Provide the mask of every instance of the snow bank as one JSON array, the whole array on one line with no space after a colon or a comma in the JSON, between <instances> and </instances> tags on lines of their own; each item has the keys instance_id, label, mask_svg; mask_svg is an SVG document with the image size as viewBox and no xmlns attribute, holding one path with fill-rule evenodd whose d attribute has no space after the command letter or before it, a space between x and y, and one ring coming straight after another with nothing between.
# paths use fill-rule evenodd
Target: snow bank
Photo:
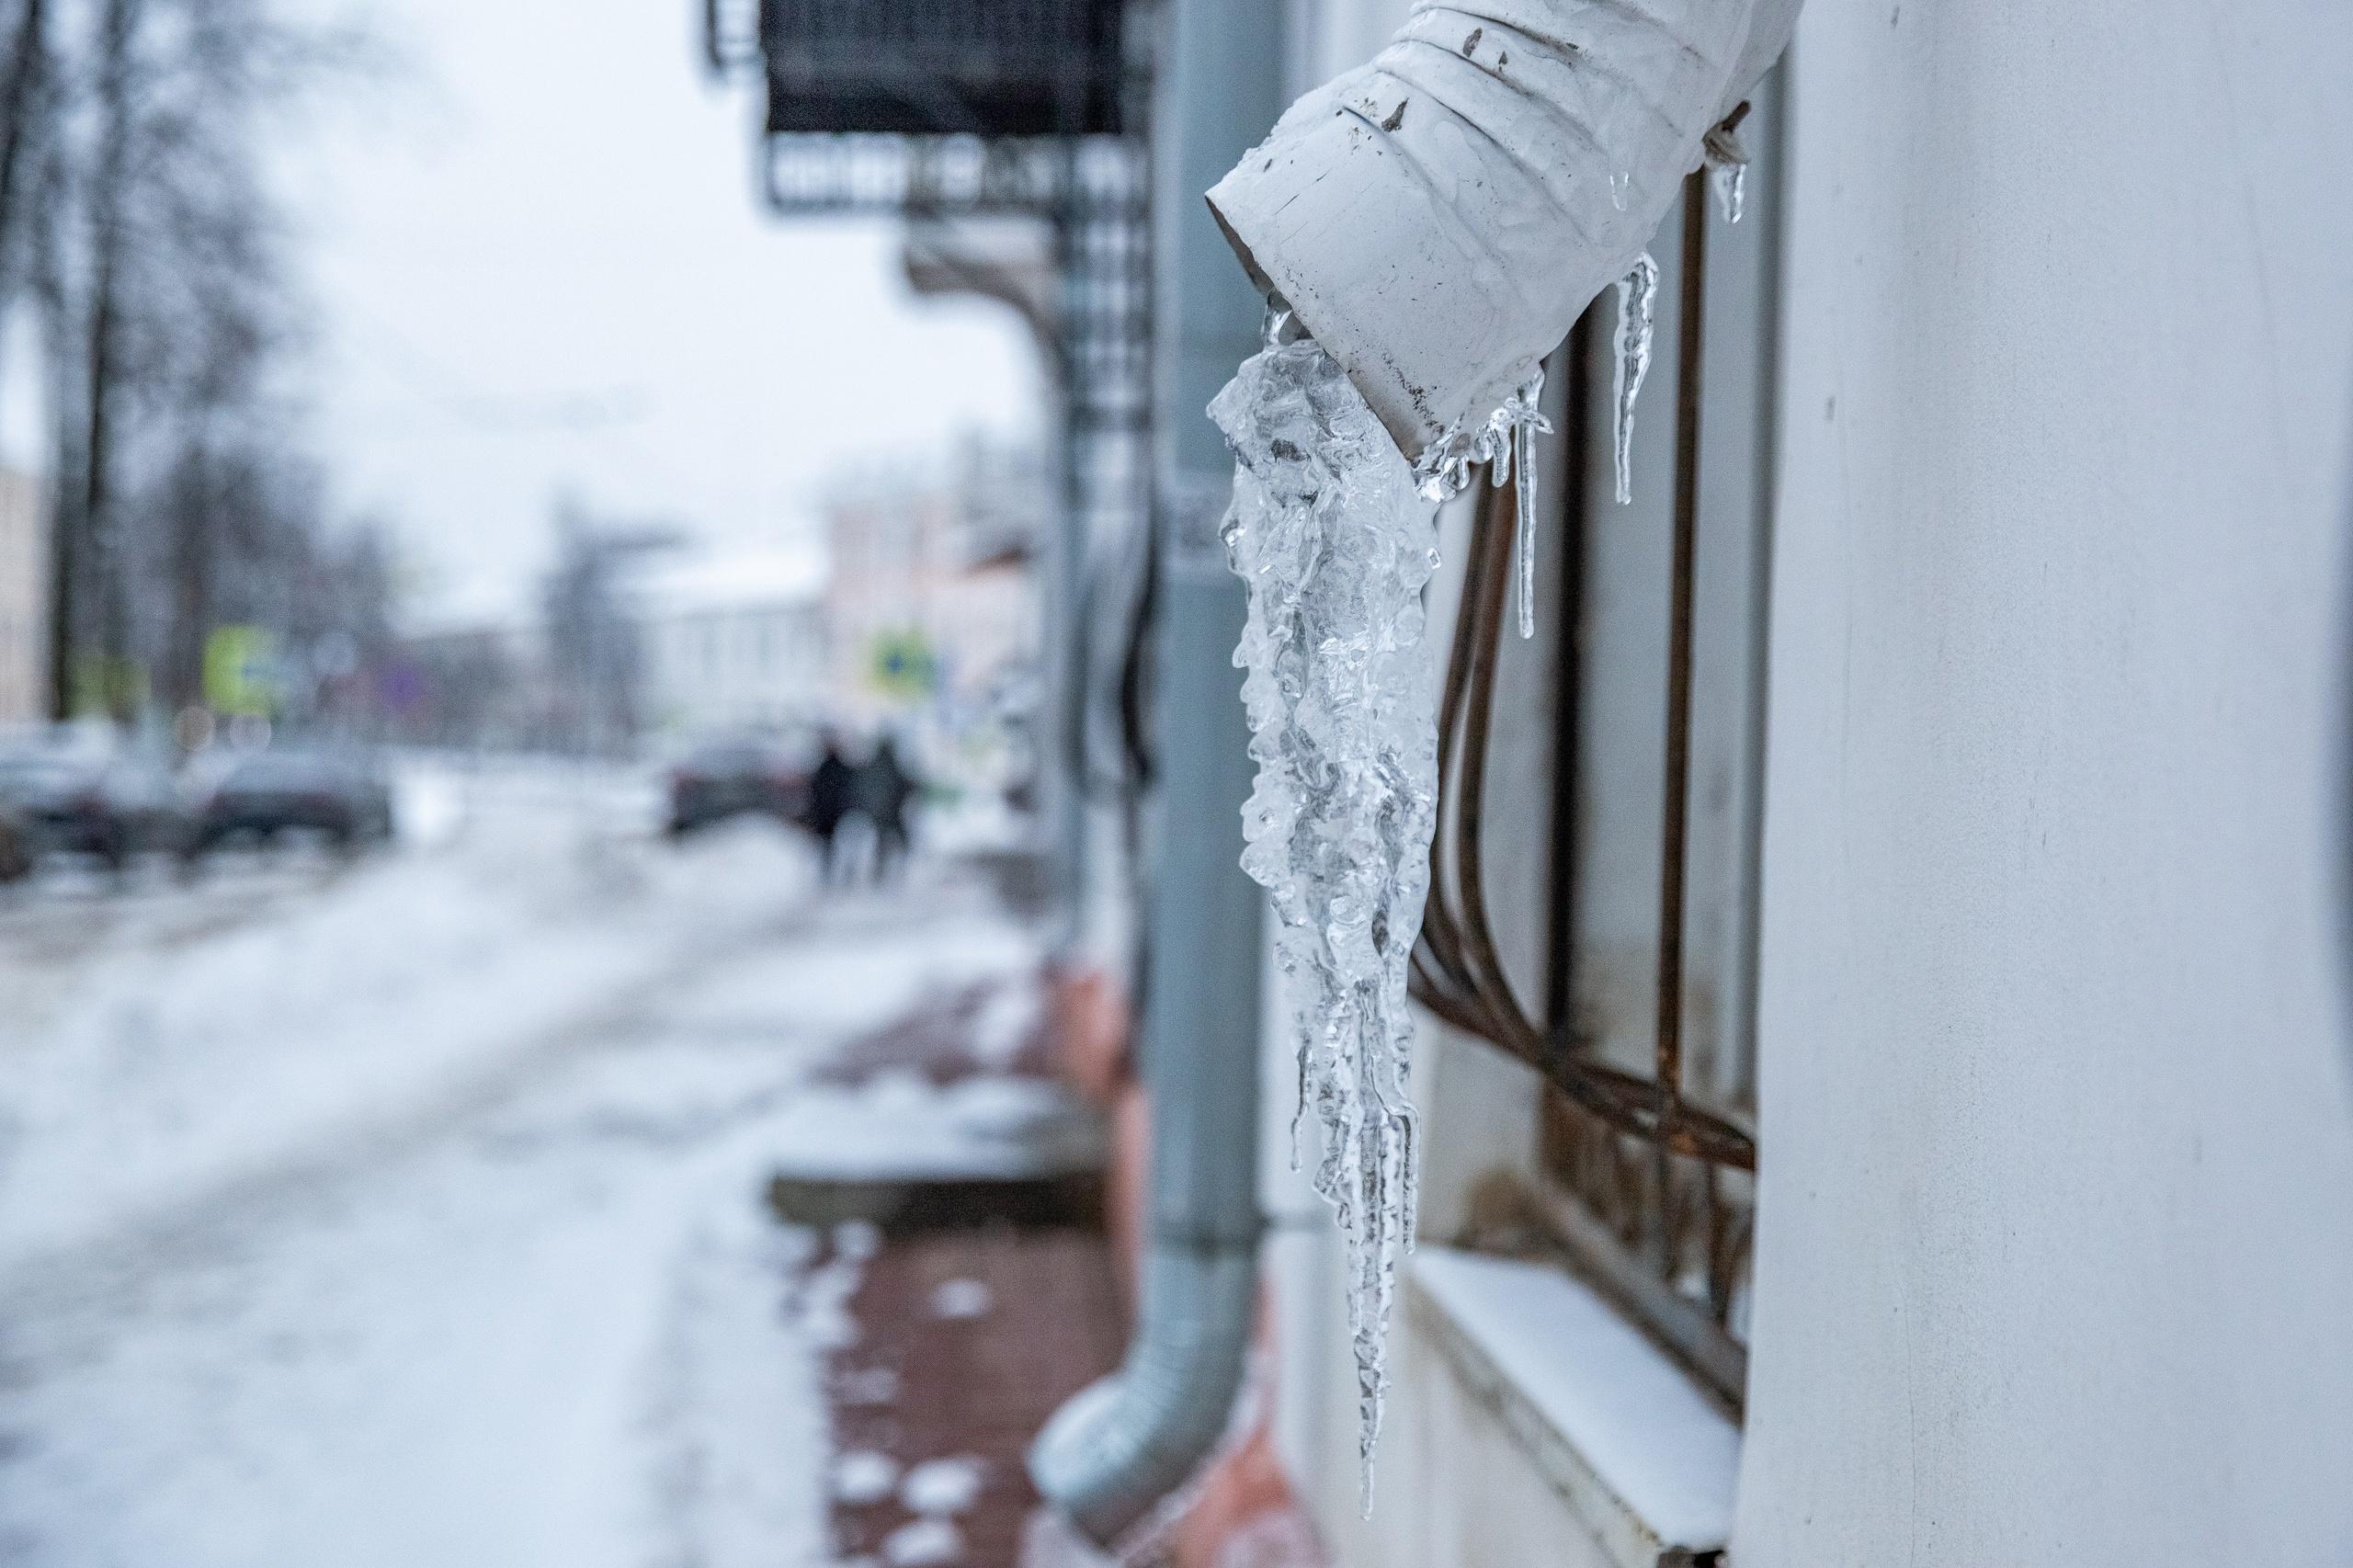
<instances>
[{"instance_id":1,"label":"snow bank","mask_svg":"<svg viewBox=\"0 0 2353 1568\"><path fill-rule=\"evenodd\" d=\"M385 1137L494 1085L499 1074L535 1054L576 1049L611 1010L691 964L775 926L802 903L813 881L805 851L783 831L748 824L676 850L616 833L610 800L551 793L468 802L466 853L411 854L364 863L321 892L277 905L249 923L170 945L120 946L86 964L33 1035L0 1029L0 1267L200 1203L227 1184L280 1169L350 1138Z\"/></svg>"}]
</instances>

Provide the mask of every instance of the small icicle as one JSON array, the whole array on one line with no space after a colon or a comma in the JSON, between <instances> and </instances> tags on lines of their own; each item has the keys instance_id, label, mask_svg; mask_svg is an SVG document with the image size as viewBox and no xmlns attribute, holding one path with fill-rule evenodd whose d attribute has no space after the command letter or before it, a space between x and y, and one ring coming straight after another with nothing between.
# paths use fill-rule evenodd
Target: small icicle
<instances>
[{"instance_id":1,"label":"small icicle","mask_svg":"<svg viewBox=\"0 0 2353 1568\"><path fill-rule=\"evenodd\" d=\"M1610 175L1608 183L1612 203L1616 210L1623 213L1628 208L1627 197L1631 182L1631 176L1623 171Z\"/></svg>"},{"instance_id":2,"label":"small icicle","mask_svg":"<svg viewBox=\"0 0 2353 1568\"><path fill-rule=\"evenodd\" d=\"M1711 171L1711 184L1721 214L1728 223L1737 223L1741 219L1745 199L1745 187L1749 156L1736 131L1750 109L1745 102L1721 123L1711 129L1703 139L1703 157Z\"/></svg>"},{"instance_id":3,"label":"small icicle","mask_svg":"<svg viewBox=\"0 0 2353 1568\"><path fill-rule=\"evenodd\" d=\"M1615 498L1620 506L1631 502L1631 450L1635 403L1651 359L1659 267L1646 251L1638 257L1631 270L1616 284L1619 317L1615 346L1614 448L1615 464Z\"/></svg>"},{"instance_id":4,"label":"small icicle","mask_svg":"<svg viewBox=\"0 0 2353 1568\"><path fill-rule=\"evenodd\" d=\"M1519 594L1518 631L1522 640L1533 638L1535 628L1535 543L1534 526L1536 494L1533 438L1541 419L1541 415L1520 422L1514 426L1512 445L1517 450L1507 462L1515 470L1517 485L1517 527L1516 548Z\"/></svg>"},{"instance_id":5,"label":"small icicle","mask_svg":"<svg viewBox=\"0 0 2353 1568\"><path fill-rule=\"evenodd\" d=\"M1491 483L1497 487L1515 483L1515 552L1518 596L1518 628L1523 640L1534 636L1536 481L1533 445L1535 435L1553 428L1540 410L1544 379L1540 365L1530 381L1515 392L1491 419L1480 448L1491 465Z\"/></svg>"},{"instance_id":6,"label":"small icicle","mask_svg":"<svg viewBox=\"0 0 2353 1568\"><path fill-rule=\"evenodd\" d=\"M1522 638L1534 636L1534 542L1536 480L1533 463L1533 437L1554 428L1540 410L1544 374L1540 363L1526 381L1482 425L1466 430L1459 422L1427 448L1413 472L1418 494L1433 504L1443 504L1470 485L1472 467L1483 460L1490 465L1490 482L1498 488L1517 476L1515 543L1519 589L1519 628Z\"/></svg>"},{"instance_id":7,"label":"small icicle","mask_svg":"<svg viewBox=\"0 0 2353 1568\"><path fill-rule=\"evenodd\" d=\"M1743 214L1747 165L1744 162L1717 165L1711 172L1711 183L1720 213L1728 223L1738 224Z\"/></svg>"}]
</instances>

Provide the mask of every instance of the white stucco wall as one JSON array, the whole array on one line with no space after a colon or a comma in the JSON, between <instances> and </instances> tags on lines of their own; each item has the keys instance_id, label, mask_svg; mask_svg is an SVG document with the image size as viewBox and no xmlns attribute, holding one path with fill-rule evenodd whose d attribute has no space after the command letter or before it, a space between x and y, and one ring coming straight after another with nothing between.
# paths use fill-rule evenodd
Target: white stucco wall
<instances>
[{"instance_id":1,"label":"white stucco wall","mask_svg":"<svg viewBox=\"0 0 2353 1568\"><path fill-rule=\"evenodd\" d=\"M2353 210L2341 167L2353 112L2353 7L2311 0L2089 6L1814 1L1798 41L1782 491L1773 615L1761 1011L1763 1194L1747 1441L1733 1559L1742 1568L2080 1568L2353 1562L2353 1103L2333 928L2336 676L2347 649L2345 485L2353 406Z\"/></svg>"}]
</instances>

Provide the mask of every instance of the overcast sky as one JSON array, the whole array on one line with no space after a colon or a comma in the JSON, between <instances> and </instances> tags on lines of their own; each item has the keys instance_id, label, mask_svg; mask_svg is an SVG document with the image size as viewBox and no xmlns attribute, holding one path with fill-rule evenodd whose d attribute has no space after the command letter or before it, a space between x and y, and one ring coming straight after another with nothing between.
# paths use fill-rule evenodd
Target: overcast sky
<instances>
[{"instance_id":1,"label":"overcast sky","mask_svg":"<svg viewBox=\"0 0 2353 1568\"><path fill-rule=\"evenodd\" d=\"M550 498L568 487L593 506L671 517L716 548L775 546L804 527L821 480L844 463L940 449L961 427L1034 431L1039 380L1026 343L1000 306L915 300L899 280L891 225L784 222L757 211L747 152L755 94L704 79L698 56L699 0L375 0L372 14L408 62L403 82L365 94L303 139L288 177L322 331L305 378L319 404L319 439L347 509L381 515L419 572L421 609L434 618L521 604L547 555Z\"/></svg>"}]
</instances>

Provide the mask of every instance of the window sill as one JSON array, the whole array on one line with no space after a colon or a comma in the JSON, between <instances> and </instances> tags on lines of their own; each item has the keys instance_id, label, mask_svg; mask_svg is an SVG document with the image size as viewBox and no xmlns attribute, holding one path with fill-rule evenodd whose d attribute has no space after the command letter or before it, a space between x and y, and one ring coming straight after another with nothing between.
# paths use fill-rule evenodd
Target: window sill
<instances>
[{"instance_id":1,"label":"window sill","mask_svg":"<svg viewBox=\"0 0 2353 1568\"><path fill-rule=\"evenodd\" d=\"M1468 1392L1494 1409L1534 1465L1622 1568L1708 1562L1722 1551L1730 1530L1740 1433L1677 1367L1593 1291L1556 1267L1428 1245L1414 1256L1408 1308Z\"/></svg>"}]
</instances>

